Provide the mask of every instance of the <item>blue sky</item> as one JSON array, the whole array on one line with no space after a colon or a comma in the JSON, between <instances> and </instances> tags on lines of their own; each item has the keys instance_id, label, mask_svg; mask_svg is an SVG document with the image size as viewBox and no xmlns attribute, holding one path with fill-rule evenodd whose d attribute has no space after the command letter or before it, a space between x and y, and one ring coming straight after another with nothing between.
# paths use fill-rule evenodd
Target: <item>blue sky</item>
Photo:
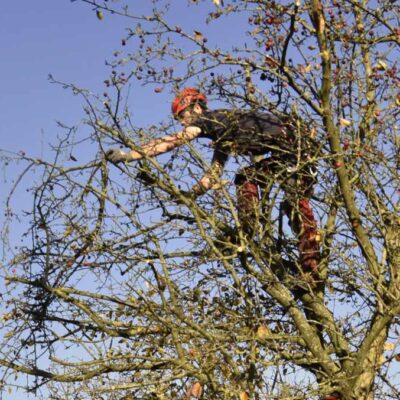
<instances>
[{"instance_id":1,"label":"blue sky","mask_svg":"<svg viewBox=\"0 0 400 400\"><path fill-rule=\"evenodd\" d=\"M110 68L105 65L105 59L112 59L113 51L121 49L121 39L125 34L126 20L108 15L100 22L89 6L68 0L48 0L32 1L12 0L3 2L0 17L0 46L1 50L0 67L1 78L0 114L0 234L4 220L4 201L13 183L25 165L10 163L6 169L1 162L2 155L10 156L22 150L32 157L51 159L50 143L56 142L56 137L64 132L57 125L57 120L71 126L77 124L84 116L81 99L60 86L49 83L47 75L52 74L57 80L74 84L100 94L104 91L104 80L109 77ZM131 98L133 109L139 124L148 125L153 119L156 123L168 115L170 105L167 93L156 96L152 88L143 88L136 82L134 89L138 96ZM29 209L32 204L32 196L23 189L32 183L32 174L21 183L21 188L13 198L13 205L18 209ZM19 245L21 234L27 230L28 226L14 222L9 237L12 245ZM0 261L9 260L14 249L0 246ZM13 399L27 399L27 395L20 393L13 393ZM97 148L87 148L89 154L95 155ZM4 281L0 279L0 291L4 293ZM133 2L139 5L151 3L143 0ZM0 272L0 275L14 272L6 270Z\"/></svg>"},{"instance_id":2,"label":"blue sky","mask_svg":"<svg viewBox=\"0 0 400 400\"><path fill-rule=\"evenodd\" d=\"M126 26L131 23L128 19L110 15L105 13L102 22L98 19L90 6L79 1L61 0L41 0L37 2L15 0L4 2L0 19L0 47L2 51L0 70L2 78L0 101L0 157L23 151L33 157L51 159L50 144L55 142L57 135L62 135L63 131L57 125L57 120L69 126L78 124L84 117L81 99L59 85L52 84L47 80L50 73L55 79L67 83L72 83L96 93L102 93L105 89L104 80L110 76L110 67L106 66L105 60L112 60L114 51L123 49L134 51L135 41L129 41L126 47L122 48L121 40L126 34ZM160 94L154 94L154 87L143 87L139 81L133 81L129 103L137 125L145 127L167 118L170 111L171 93L167 90ZM174 2L170 15L175 21L188 31L205 29L203 20L204 12L216 8L211 0L189 8L186 1ZM207 35L211 42L228 46L238 40L237 26L230 17L228 26L221 17L218 22L207 27ZM0 193L0 203L2 209L7 191L20 170L13 166L0 171L2 189ZM139 14L144 13L153 6L150 1L137 0L129 2L132 12ZM95 156L96 149L88 149L86 154ZM29 198L18 198L18 203L28 202Z\"/></svg>"},{"instance_id":3,"label":"blue sky","mask_svg":"<svg viewBox=\"0 0 400 400\"><path fill-rule=\"evenodd\" d=\"M121 50L121 39L125 34L125 28L129 20L105 14L104 20L99 21L90 7L78 1L62 0L43 0L35 2L15 0L4 2L0 19L0 47L2 51L0 66L2 80L0 102L1 117L0 122L0 149L15 152L23 150L34 156L45 156L48 149L47 145L59 132L55 121L61 121L70 125L77 123L83 117L81 101L68 91L48 82L48 75L52 74L56 79L68 83L72 83L100 94L104 89L104 80L108 78L111 69L104 64L106 59L111 60L114 50ZM152 88L143 88L137 83L134 96L129 100L139 123L144 125L161 120L169 113L169 99L166 95L155 95ZM183 0L172 14L184 27L197 28L193 18L199 15L198 8L188 8ZM224 26L223 44L230 40L235 41L233 33L236 26ZM140 13L145 6L151 6L151 2L143 1L133 1L134 11ZM210 31L218 39L221 32L221 20L217 25L209 27ZM211 1L199 9L214 7Z\"/></svg>"},{"instance_id":4,"label":"blue sky","mask_svg":"<svg viewBox=\"0 0 400 400\"><path fill-rule=\"evenodd\" d=\"M112 59L113 52L121 48L121 39L125 34L126 20L108 15L101 21L97 19L95 14L88 5L68 0L42 0L37 2L15 0L4 2L0 19L0 47L2 51L0 70L2 78L0 101L0 157L23 151L32 157L51 158L50 146L63 131L56 125L58 120L70 126L78 124L84 116L81 99L59 85L51 84L48 79L49 74L59 81L72 83L100 94L104 89L104 80L109 77L110 69L105 63L106 59ZM142 115L144 123L150 122L150 114L154 118L154 108L149 108L150 102L157 102L161 99L149 90L140 90L142 97L136 99L137 114ZM5 197L21 168L12 164L6 169L1 168L0 175L2 189L0 193L0 208L3 209ZM16 201L19 207L29 207L32 201L28 197L18 195ZM161 114L168 110L169 104L164 100ZM1 211L0 222L1 226L3 215ZM143 111L147 110L147 121ZM136 4L149 4L141 1Z\"/></svg>"},{"instance_id":5,"label":"blue sky","mask_svg":"<svg viewBox=\"0 0 400 400\"><path fill-rule=\"evenodd\" d=\"M120 39L124 32L124 27L118 19L107 18L100 22L90 8L78 2L72 3L68 0L42 0L37 2L14 0L3 2L0 20L0 47L2 52L0 64L1 82L0 109L0 157L23 151L33 157L51 158L49 143L54 143L57 135L62 133L56 122L61 121L69 125L77 124L83 115L81 100L58 85L50 84L47 77L50 73L60 81L71 82L94 91L100 91L109 72L105 65L105 61L120 44ZM4 202L13 182L21 171L23 166L11 163L5 170L0 163L0 210L0 225L2 227ZM21 189L14 198L14 207L29 209L32 199ZM15 239L26 227L14 225L10 237ZM22 182L22 188L30 184L29 178Z\"/></svg>"},{"instance_id":6,"label":"blue sky","mask_svg":"<svg viewBox=\"0 0 400 400\"><path fill-rule=\"evenodd\" d=\"M48 75L52 74L55 79L100 93L105 90L104 80L109 77L110 69L105 63L105 59L112 59L114 51L121 49L121 38L125 36L128 20L105 14L103 21L99 21L90 6L68 0L48 0L32 1L13 0L3 2L0 17L0 47L2 51L0 62L1 82L0 109L0 233L4 220L4 202L13 182L25 166L11 162L6 169L1 162L2 155L11 156L23 150L28 156L52 159L50 143L55 143L57 135L62 135L64 131L57 126L57 120L71 126L79 123L84 117L81 99L63 88L48 81ZM143 88L138 82L133 82L130 106L138 125L147 126L167 118L170 111L170 95L168 90L159 95L154 93L154 87ZM187 29L203 29L202 24L192 26L194 17L199 17L198 9L187 8L185 0L177 0L173 17ZM13 207L29 210L32 205L32 195L23 189L32 184L32 179L41 180L39 175L28 174L13 199ZM11 248L0 246L0 262L12 258L13 245L19 245L21 236L29 227L14 220L9 236ZM224 28L223 44L234 42L236 25L231 25ZM211 27L210 40L220 40L221 22L217 26ZM141 12L140 7L149 6L150 0L134 0L129 3L136 6L135 12ZM88 157L95 156L97 148L87 148ZM13 393L13 399L27 399L25 394ZM214 7L211 0L200 7ZM4 281L0 279L0 291L4 293ZM14 271L0 271L0 276Z\"/></svg>"},{"instance_id":7,"label":"blue sky","mask_svg":"<svg viewBox=\"0 0 400 400\"><path fill-rule=\"evenodd\" d=\"M1 54L0 63L1 83L0 106L0 155L16 153L22 150L34 157L50 158L49 143L54 142L57 134L63 134L56 122L61 121L69 125L77 124L84 116L80 99L58 85L50 84L47 76L51 74L58 80L75 84L101 94L104 89L104 80L108 78L111 69L105 65L105 59L111 59L114 51L121 49L121 38L125 36L125 27L129 21L114 16L106 15L103 21L99 21L91 10L90 6L68 0L9 0L2 2L0 17L0 44ZM136 96L131 96L131 108L137 118L137 124L145 126L168 117L170 106L168 92L159 95L154 94L153 88L144 88L134 81L133 91ZM239 37L235 32L236 26L232 24L223 28L220 21L211 29L210 40L221 40L225 46ZM3 170L0 163L0 208L2 211L6 193L20 170L13 166ZM193 24L193 18L198 15L186 7L186 0L171 0L176 4L180 4L174 17L187 28ZM28 195L17 197L16 204L20 207L29 207L32 200ZM137 11L151 2L147 0L131 0ZM13 229L13 237L17 240L19 230L23 231L27 228L20 226ZM202 6L213 7L212 0ZM3 211L0 215L0 228L2 223ZM94 154L97 149L87 149Z\"/></svg>"},{"instance_id":8,"label":"blue sky","mask_svg":"<svg viewBox=\"0 0 400 400\"><path fill-rule=\"evenodd\" d=\"M123 27L117 19L109 18L99 21L87 6L65 0L42 0L38 2L16 1L5 2L2 7L0 30L0 45L2 52L0 67L3 79L0 105L2 117L0 121L1 143L0 148L13 151L28 150L36 154L42 151L43 142L51 141L56 129L56 120L72 124L81 116L81 106L79 101L67 91L48 82L48 73L53 74L55 78L99 91L108 72L104 62L105 58L111 55L113 50L119 46L119 39L124 33Z\"/></svg>"}]
</instances>

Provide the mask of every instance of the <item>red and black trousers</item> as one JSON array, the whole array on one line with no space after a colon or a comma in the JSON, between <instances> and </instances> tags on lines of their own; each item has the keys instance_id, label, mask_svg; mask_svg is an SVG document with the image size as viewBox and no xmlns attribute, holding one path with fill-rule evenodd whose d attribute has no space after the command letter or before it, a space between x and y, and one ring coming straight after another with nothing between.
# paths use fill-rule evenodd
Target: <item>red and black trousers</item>
<instances>
[{"instance_id":1,"label":"red and black trousers","mask_svg":"<svg viewBox=\"0 0 400 400\"><path fill-rule=\"evenodd\" d=\"M263 216L262 203L260 206L260 192L263 197L272 184L277 183L284 192L285 196L282 208L289 220L289 224L297 239L297 245L300 259L299 263L303 272L309 272L317 276L320 257L320 250L317 223L310 202L313 186L316 180L314 167L306 160L298 167L288 165L287 160L282 160L269 157L241 170L236 174L235 183L237 192L238 212L242 227L249 233L253 233L258 220L263 224Z\"/></svg>"}]
</instances>

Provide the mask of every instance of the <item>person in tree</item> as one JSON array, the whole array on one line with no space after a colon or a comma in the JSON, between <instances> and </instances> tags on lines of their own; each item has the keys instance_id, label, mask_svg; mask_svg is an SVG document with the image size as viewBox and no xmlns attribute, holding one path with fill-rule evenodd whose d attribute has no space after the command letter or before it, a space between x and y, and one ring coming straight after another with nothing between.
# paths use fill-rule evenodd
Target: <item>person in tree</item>
<instances>
[{"instance_id":1,"label":"person in tree","mask_svg":"<svg viewBox=\"0 0 400 400\"><path fill-rule=\"evenodd\" d=\"M310 205L310 198L312 194L312 187L315 182L315 172L311 160L316 148L308 130L304 126L300 129L296 124L292 124L288 116L278 117L272 114L253 110L229 109L207 110L207 97L196 88L186 88L177 94L172 103L172 111L174 118L182 124L183 130L175 134L156 139L141 147L139 151L131 150L126 152L119 149L112 149L107 152L107 159L113 163L133 161L162 154L197 138L212 139L214 150L210 168L191 190L193 197L200 196L213 187L217 187L229 155L234 154L248 156L269 156L239 171L235 178L239 217L244 229L249 234L254 230L256 214L259 210L260 195L259 190L265 188L272 179L279 182L285 193L284 210L289 219L290 225L297 237L302 271L310 273L317 278L320 255L316 220Z\"/></svg>"}]
</instances>

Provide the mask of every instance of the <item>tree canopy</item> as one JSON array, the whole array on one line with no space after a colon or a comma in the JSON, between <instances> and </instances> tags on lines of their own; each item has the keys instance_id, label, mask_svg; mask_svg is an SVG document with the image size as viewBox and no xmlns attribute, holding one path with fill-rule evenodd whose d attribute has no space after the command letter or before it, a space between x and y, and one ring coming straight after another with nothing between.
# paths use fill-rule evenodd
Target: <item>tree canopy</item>
<instances>
[{"instance_id":1,"label":"tree canopy","mask_svg":"<svg viewBox=\"0 0 400 400\"><path fill-rule=\"evenodd\" d=\"M400 231L399 176L400 150L399 122L400 86L398 63L400 36L400 6L393 1L339 0L282 1L258 0L150 1L148 15L135 13L135 2L75 0L88 5L98 19L117 18L127 26L126 34L112 59L104 93L96 94L69 84L62 85L85 100L85 124L67 129L54 148L53 160L31 158L28 153L18 156L27 166L23 176L39 170L41 179L29 182L30 205L22 214L13 209L13 192L7 203L7 224L18 224L21 218L28 222L24 242L4 263L3 274L8 289L1 295L7 310L2 316L2 344L0 358L3 388L21 386L40 397L56 399L320 399L366 400L399 398ZM188 86L199 87L216 105L227 108L255 109L280 115L289 114L316 137L319 149L314 157L319 173L312 202L317 214L322 258L319 267L321 282L314 286L302 278L296 239L281 214L282 190L274 176L270 176L269 195L262 199L262 210L253 236L244 233L238 216L233 185L229 181L237 168L249 160L234 156L223 178L229 182L195 200L183 195L209 166L209 149L204 142L192 143L158 158L147 157L138 163L111 165L104 157L110 147L138 148L152 139L180 129L167 114L163 122L147 128L137 126L129 101L132 89L137 94L146 87L153 87L155 98ZM97 157L83 164L72 155L90 147ZM188 18L178 23L173 15L184 7ZM223 26L235 26L235 37L224 37ZM194 27L190 21L193 15L204 20ZM16 186L25 185L22 175Z\"/></svg>"}]
</instances>

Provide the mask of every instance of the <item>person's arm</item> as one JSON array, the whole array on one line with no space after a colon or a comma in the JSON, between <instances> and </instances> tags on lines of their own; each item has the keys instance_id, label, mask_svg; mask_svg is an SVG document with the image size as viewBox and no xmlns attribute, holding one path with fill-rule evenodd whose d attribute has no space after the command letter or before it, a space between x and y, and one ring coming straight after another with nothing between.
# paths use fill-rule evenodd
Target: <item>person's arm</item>
<instances>
[{"instance_id":1,"label":"person's arm","mask_svg":"<svg viewBox=\"0 0 400 400\"><path fill-rule=\"evenodd\" d=\"M142 159L144 157L150 157L159 155L168 152L177 147L198 137L201 132L200 128L191 126L176 134L162 137L162 138L153 140L141 147L139 151L133 149L128 152L125 152L119 149L112 149L107 152L107 158L113 162L121 162L123 161L128 162Z\"/></svg>"},{"instance_id":2,"label":"person's arm","mask_svg":"<svg viewBox=\"0 0 400 400\"><path fill-rule=\"evenodd\" d=\"M200 196L209 190L221 184L220 179L224 169L225 164L228 158L227 154L218 149L216 149L213 155L210 168L208 170L196 185L193 186L192 191L196 196Z\"/></svg>"}]
</instances>

